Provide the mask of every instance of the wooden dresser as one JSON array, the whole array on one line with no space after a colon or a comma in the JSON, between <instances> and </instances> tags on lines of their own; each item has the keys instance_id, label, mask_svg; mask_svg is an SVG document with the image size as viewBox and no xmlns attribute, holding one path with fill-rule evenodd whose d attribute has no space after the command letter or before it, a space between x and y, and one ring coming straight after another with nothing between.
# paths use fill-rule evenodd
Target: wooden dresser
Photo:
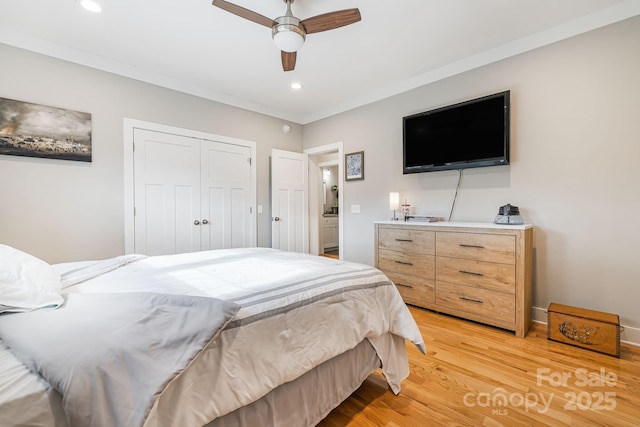
<instances>
[{"instance_id":1,"label":"wooden dresser","mask_svg":"<svg viewBox=\"0 0 640 427\"><path fill-rule=\"evenodd\" d=\"M488 223L437 222L433 223L387 221L375 223L375 265L394 281L406 303L515 331L516 337L524 337L531 325L532 307L532 275L533 229L532 225L499 225Z\"/></svg>"}]
</instances>

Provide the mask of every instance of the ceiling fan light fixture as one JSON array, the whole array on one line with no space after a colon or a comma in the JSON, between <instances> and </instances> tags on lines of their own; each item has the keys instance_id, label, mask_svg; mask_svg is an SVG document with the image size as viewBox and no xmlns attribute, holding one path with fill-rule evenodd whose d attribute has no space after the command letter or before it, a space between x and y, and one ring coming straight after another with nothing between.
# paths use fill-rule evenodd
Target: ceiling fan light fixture
<instances>
[{"instance_id":1,"label":"ceiling fan light fixture","mask_svg":"<svg viewBox=\"0 0 640 427\"><path fill-rule=\"evenodd\" d=\"M331 30L355 23L361 20L361 15L359 9L355 8L342 10L326 13L301 20L292 15L291 5L295 0L283 0L287 7L285 15L272 19L233 3L223 0L212 0L212 5L228 12L258 24L272 29L272 37L276 46L281 50L281 55L282 68L285 72L294 70L297 57L297 52L303 45L307 35Z\"/></svg>"},{"instance_id":2,"label":"ceiling fan light fixture","mask_svg":"<svg viewBox=\"0 0 640 427\"><path fill-rule=\"evenodd\" d=\"M276 25L273 26L272 35L274 42L281 51L288 52L297 52L297 50L301 48L305 41L306 35L303 29L299 25L299 21L297 18L289 16L284 16L276 19Z\"/></svg>"},{"instance_id":3,"label":"ceiling fan light fixture","mask_svg":"<svg viewBox=\"0 0 640 427\"><path fill-rule=\"evenodd\" d=\"M96 2L98 1L88 0L81 0L80 3L82 7L89 11L96 13L98 13L102 11L100 4Z\"/></svg>"}]
</instances>

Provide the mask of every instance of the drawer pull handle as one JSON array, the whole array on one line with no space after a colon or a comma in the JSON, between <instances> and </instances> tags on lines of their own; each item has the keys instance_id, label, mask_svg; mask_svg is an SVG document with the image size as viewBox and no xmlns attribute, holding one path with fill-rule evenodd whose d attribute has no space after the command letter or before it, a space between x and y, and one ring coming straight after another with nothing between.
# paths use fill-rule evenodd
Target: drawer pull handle
<instances>
[{"instance_id":1,"label":"drawer pull handle","mask_svg":"<svg viewBox=\"0 0 640 427\"><path fill-rule=\"evenodd\" d=\"M413 242L413 240L411 239L404 239L396 238L395 240L399 242Z\"/></svg>"},{"instance_id":2,"label":"drawer pull handle","mask_svg":"<svg viewBox=\"0 0 640 427\"><path fill-rule=\"evenodd\" d=\"M413 286L401 283L395 283L396 285L397 286L413 289Z\"/></svg>"},{"instance_id":3,"label":"drawer pull handle","mask_svg":"<svg viewBox=\"0 0 640 427\"><path fill-rule=\"evenodd\" d=\"M459 270L459 273L461 273L476 276L484 276L484 274L480 273L472 272L463 270Z\"/></svg>"},{"instance_id":4,"label":"drawer pull handle","mask_svg":"<svg viewBox=\"0 0 640 427\"><path fill-rule=\"evenodd\" d=\"M395 260L396 263L404 265L413 266L413 263L409 262Z\"/></svg>"},{"instance_id":5,"label":"drawer pull handle","mask_svg":"<svg viewBox=\"0 0 640 427\"><path fill-rule=\"evenodd\" d=\"M470 248L483 249L484 249L484 246L478 245L477 245L459 244L460 247Z\"/></svg>"},{"instance_id":6,"label":"drawer pull handle","mask_svg":"<svg viewBox=\"0 0 640 427\"><path fill-rule=\"evenodd\" d=\"M469 298L464 296L459 296L459 299L466 301L477 303L483 303L483 301L478 299Z\"/></svg>"}]
</instances>

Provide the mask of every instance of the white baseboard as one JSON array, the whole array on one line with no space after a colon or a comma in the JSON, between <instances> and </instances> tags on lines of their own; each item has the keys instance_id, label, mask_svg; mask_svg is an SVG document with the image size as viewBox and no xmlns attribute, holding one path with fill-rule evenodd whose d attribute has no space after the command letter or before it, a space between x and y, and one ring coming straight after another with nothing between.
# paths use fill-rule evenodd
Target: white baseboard
<instances>
[{"instance_id":1,"label":"white baseboard","mask_svg":"<svg viewBox=\"0 0 640 427\"><path fill-rule=\"evenodd\" d=\"M640 346L640 328L635 328L628 326L622 325L624 329L622 331L620 335L620 341L626 344L634 346ZM547 324L547 308L533 307L532 312L532 317L534 322L538 323Z\"/></svg>"}]
</instances>

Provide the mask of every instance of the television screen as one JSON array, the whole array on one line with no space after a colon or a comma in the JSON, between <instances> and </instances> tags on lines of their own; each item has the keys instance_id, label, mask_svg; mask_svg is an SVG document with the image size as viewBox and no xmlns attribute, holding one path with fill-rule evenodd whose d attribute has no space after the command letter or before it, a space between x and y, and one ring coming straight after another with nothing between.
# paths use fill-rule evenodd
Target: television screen
<instances>
[{"instance_id":1,"label":"television screen","mask_svg":"<svg viewBox=\"0 0 640 427\"><path fill-rule=\"evenodd\" d=\"M491 166L509 164L509 132L510 92L506 91L480 98L428 111L403 118L403 174Z\"/></svg>"}]
</instances>

